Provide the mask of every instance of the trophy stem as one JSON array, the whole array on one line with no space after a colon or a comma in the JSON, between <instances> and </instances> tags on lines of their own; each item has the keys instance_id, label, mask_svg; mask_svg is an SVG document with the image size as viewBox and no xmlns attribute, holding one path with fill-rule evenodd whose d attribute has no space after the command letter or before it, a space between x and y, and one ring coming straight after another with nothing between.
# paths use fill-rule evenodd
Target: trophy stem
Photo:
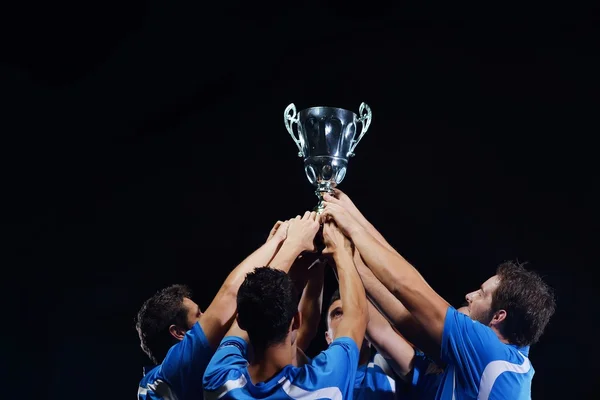
<instances>
[{"instance_id":1,"label":"trophy stem","mask_svg":"<svg viewBox=\"0 0 600 400\"><path fill-rule=\"evenodd\" d=\"M319 183L315 192L316 196L318 197L319 201L317 205L317 206L312 210L317 212L317 214L321 214L324 208L324 203L323 205L324 200L323 197L325 193L328 193L333 196L334 192L333 187L330 182L326 181L328 182L319 182Z\"/></svg>"}]
</instances>

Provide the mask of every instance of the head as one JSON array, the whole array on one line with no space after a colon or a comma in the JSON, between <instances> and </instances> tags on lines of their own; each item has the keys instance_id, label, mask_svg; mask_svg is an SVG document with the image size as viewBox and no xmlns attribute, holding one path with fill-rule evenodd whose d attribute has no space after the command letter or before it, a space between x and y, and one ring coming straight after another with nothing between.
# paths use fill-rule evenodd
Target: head
<instances>
[{"instance_id":1,"label":"head","mask_svg":"<svg viewBox=\"0 0 600 400\"><path fill-rule=\"evenodd\" d=\"M237 307L238 311L237 320L240 328L247 332L255 352L261 352L272 346L284 343L289 336L292 343L294 339L293 333L300 327L300 315L298 311L299 298L293 282L286 272L268 267L260 267L249 273L240 287L237 296Z\"/></svg>"},{"instance_id":2,"label":"head","mask_svg":"<svg viewBox=\"0 0 600 400\"><path fill-rule=\"evenodd\" d=\"M539 339L555 310L555 301L552 289L534 272L526 270L522 264L507 262L500 265L497 269L496 274L483 283L479 289L466 295L470 317L493 328L507 341L518 346L524 346L536 343Z\"/></svg>"},{"instance_id":3,"label":"head","mask_svg":"<svg viewBox=\"0 0 600 400\"><path fill-rule=\"evenodd\" d=\"M329 305L327 311L326 319L327 323L327 330L325 334L325 339L329 346L334 339L336 334L336 330L343 318L343 309L339 289L336 289L332 295L330 299ZM366 339L365 339L363 343L363 348L365 345L367 349L370 345Z\"/></svg>"},{"instance_id":4,"label":"head","mask_svg":"<svg viewBox=\"0 0 600 400\"><path fill-rule=\"evenodd\" d=\"M330 299L329 305L327 311L326 319L327 323L327 330L325 334L327 345L332 344L331 343L335 337L335 333L337 328L343 317L343 312L339 289L336 289L332 295Z\"/></svg>"},{"instance_id":5,"label":"head","mask_svg":"<svg viewBox=\"0 0 600 400\"><path fill-rule=\"evenodd\" d=\"M172 285L161 290L145 301L137 314L136 327L141 343L141 348L155 364L161 363L170 347L183 339L187 331L199 320L201 312L197 304L192 301L190 289L184 285Z\"/></svg>"}]
</instances>

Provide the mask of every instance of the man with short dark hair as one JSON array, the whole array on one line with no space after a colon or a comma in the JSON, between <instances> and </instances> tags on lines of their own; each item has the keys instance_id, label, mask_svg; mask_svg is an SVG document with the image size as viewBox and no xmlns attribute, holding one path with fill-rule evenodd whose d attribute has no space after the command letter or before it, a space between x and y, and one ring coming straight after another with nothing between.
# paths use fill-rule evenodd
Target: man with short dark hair
<instances>
[{"instance_id":1,"label":"man with short dark hair","mask_svg":"<svg viewBox=\"0 0 600 400\"><path fill-rule=\"evenodd\" d=\"M500 265L495 275L482 284L480 289L466 296L470 318L452 307L430 287L418 271L397 252L377 238L365 224L349 200L339 190L336 197L325 195L325 207L321 218L326 221L333 220L358 249L366 264L378 279L407 309L441 351L441 360L445 365L440 385L436 394L436 399L509 399L518 400L531 398L531 383L534 371L528 358L529 346L538 340L555 310L554 293L538 274L524 269L522 265L511 263Z\"/></svg>"},{"instance_id":2,"label":"man with short dark hair","mask_svg":"<svg viewBox=\"0 0 600 400\"><path fill-rule=\"evenodd\" d=\"M296 290L290 277L286 274L268 267L258 268L247 276L238 293L238 312L237 321L222 342L207 368L203 379L205 399L271 399L304 398L340 400L352 398L353 386L358 361L359 349L364 337L368 317L367 304L364 289L353 262L351 244L333 223L328 223L323 226L323 237L326 247L323 253L332 255L335 261L341 292L348 306L348 312L340 324L329 348L300 368L292 365L296 335L301 323ZM253 348L253 358L247 362L248 340Z\"/></svg>"}]
</instances>

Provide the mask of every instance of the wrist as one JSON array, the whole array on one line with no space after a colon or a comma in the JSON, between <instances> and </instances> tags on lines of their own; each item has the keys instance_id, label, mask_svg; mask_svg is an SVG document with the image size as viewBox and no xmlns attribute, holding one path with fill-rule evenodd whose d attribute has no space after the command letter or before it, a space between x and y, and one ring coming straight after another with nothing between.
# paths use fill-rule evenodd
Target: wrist
<instances>
[{"instance_id":1,"label":"wrist","mask_svg":"<svg viewBox=\"0 0 600 400\"><path fill-rule=\"evenodd\" d=\"M336 263L336 265L339 265L338 261L341 260L345 261L348 259L352 260L352 250L351 248L343 247L336 247L333 252L333 256L334 260Z\"/></svg>"},{"instance_id":2,"label":"wrist","mask_svg":"<svg viewBox=\"0 0 600 400\"><path fill-rule=\"evenodd\" d=\"M360 224L354 224L349 228L348 228L346 233L347 233L348 238L354 241L354 238L361 235L363 233L367 231L366 227L361 224L363 223L358 223Z\"/></svg>"},{"instance_id":3,"label":"wrist","mask_svg":"<svg viewBox=\"0 0 600 400\"><path fill-rule=\"evenodd\" d=\"M300 255L303 251L307 250L303 244L302 241L296 239L290 238L285 239L283 242L282 248L285 248L291 252L297 253L297 255Z\"/></svg>"}]
</instances>

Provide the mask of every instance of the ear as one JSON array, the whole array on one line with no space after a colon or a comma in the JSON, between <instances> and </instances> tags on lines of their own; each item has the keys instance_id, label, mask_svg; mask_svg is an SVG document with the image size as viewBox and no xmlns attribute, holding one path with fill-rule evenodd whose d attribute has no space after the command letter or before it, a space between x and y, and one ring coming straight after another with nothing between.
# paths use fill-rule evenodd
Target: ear
<instances>
[{"instance_id":1,"label":"ear","mask_svg":"<svg viewBox=\"0 0 600 400\"><path fill-rule=\"evenodd\" d=\"M491 326L497 326L503 322L506 318L507 314L505 310L502 309L495 312L490 323Z\"/></svg>"},{"instance_id":2,"label":"ear","mask_svg":"<svg viewBox=\"0 0 600 400\"><path fill-rule=\"evenodd\" d=\"M328 329L325 333L325 338L328 345L330 345L332 341L332 336L331 338L330 332Z\"/></svg>"},{"instance_id":3,"label":"ear","mask_svg":"<svg viewBox=\"0 0 600 400\"><path fill-rule=\"evenodd\" d=\"M296 315L295 313L293 320L292 318L291 330L297 330L300 328L302 321L301 313L298 311L296 311Z\"/></svg>"},{"instance_id":4,"label":"ear","mask_svg":"<svg viewBox=\"0 0 600 400\"><path fill-rule=\"evenodd\" d=\"M187 331L175 325L170 325L169 330L170 334L176 339L180 341L183 340L184 337Z\"/></svg>"},{"instance_id":5,"label":"ear","mask_svg":"<svg viewBox=\"0 0 600 400\"><path fill-rule=\"evenodd\" d=\"M239 314L236 313L236 315L235 319L240 329L245 330L247 330L242 326L242 322L241 324L239 317Z\"/></svg>"}]
</instances>

